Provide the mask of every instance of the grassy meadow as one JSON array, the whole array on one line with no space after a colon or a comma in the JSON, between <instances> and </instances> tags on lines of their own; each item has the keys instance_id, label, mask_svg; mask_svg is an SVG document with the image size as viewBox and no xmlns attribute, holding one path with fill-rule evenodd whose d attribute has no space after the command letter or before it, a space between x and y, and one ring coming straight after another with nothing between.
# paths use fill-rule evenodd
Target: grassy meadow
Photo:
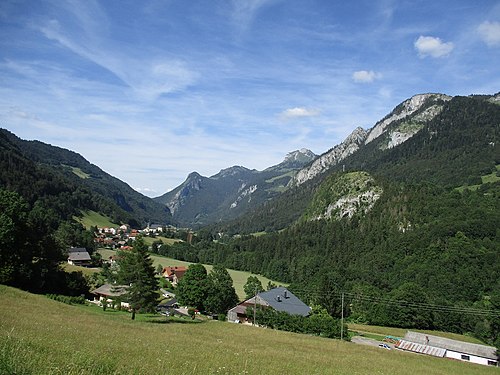
<instances>
[{"instance_id":1,"label":"grassy meadow","mask_svg":"<svg viewBox=\"0 0 500 375\"><path fill-rule=\"evenodd\" d=\"M83 225L88 230L91 226L106 227L118 227L118 224L111 222L109 218L98 213L94 211L84 211L82 217L75 217L75 219Z\"/></svg>"},{"instance_id":2,"label":"grassy meadow","mask_svg":"<svg viewBox=\"0 0 500 375\"><path fill-rule=\"evenodd\" d=\"M245 296L244 292L243 287L247 280L249 276L254 275L253 274L249 272L227 269L233 280L233 284L235 288L237 294L240 299L243 300ZM154 254L150 254L151 258L153 261L155 268L159 263L163 266L188 266L192 263L189 262L181 261ZM99 253L102 255L103 259L108 259L111 255L115 255L117 253L113 250L105 249L98 249ZM265 288L269 281L273 282L277 285L286 285L286 284L271 280L263 276L259 275L255 275L261 280L262 284ZM208 272L212 269L213 265L204 265Z\"/></svg>"},{"instance_id":3,"label":"grassy meadow","mask_svg":"<svg viewBox=\"0 0 500 375\"><path fill-rule=\"evenodd\" d=\"M440 374L497 374L499 369L397 351L392 351L316 337L215 321L207 321L196 324L184 324L166 321L164 317L145 315L133 322L126 313L86 306L72 306L4 286L0 286L0 374L155 374L163 373L176 374L356 374Z\"/></svg>"}]
</instances>

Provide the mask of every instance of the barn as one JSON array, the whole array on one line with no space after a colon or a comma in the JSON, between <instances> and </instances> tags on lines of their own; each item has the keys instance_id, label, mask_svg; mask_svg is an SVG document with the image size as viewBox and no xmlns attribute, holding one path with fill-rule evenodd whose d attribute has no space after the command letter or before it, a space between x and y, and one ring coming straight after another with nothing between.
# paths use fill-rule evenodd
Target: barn
<instances>
[{"instance_id":1,"label":"barn","mask_svg":"<svg viewBox=\"0 0 500 375\"><path fill-rule=\"evenodd\" d=\"M485 365L498 366L498 358L496 354L496 347L464 342L446 338L416 332L408 331L403 339L396 344L396 348L409 351L440 357L447 358Z\"/></svg>"}]
</instances>

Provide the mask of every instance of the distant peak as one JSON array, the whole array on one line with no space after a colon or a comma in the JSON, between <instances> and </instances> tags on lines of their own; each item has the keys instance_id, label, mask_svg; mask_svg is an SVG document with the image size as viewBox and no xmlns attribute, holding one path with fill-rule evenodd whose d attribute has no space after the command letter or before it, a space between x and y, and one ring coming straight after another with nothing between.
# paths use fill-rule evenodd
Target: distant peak
<instances>
[{"instance_id":1,"label":"distant peak","mask_svg":"<svg viewBox=\"0 0 500 375\"><path fill-rule=\"evenodd\" d=\"M214 179L222 178L230 176L233 176L241 173L248 172L251 170L242 166L233 166L231 167L220 170L220 172L210 178L216 178Z\"/></svg>"},{"instance_id":2,"label":"distant peak","mask_svg":"<svg viewBox=\"0 0 500 375\"><path fill-rule=\"evenodd\" d=\"M285 158L284 162L293 161L299 161L305 159L312 159L317 156L310 150L305 148L301 148L300 150L296 150L288 153Z\"/></svg>"}]
</instances>

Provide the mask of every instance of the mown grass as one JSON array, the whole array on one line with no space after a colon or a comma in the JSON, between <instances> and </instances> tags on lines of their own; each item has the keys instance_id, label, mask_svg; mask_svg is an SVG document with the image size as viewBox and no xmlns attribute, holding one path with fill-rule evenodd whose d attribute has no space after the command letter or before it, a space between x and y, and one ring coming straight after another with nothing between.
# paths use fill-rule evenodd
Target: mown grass
<instances>
[{"instance_id":1,"label":"mown grass","mask_svg":"<svg viewBox=\"0 0 500 375\"><path fill-rule=\"evenodd\" d=\"M118 224L111 222L109 218L98 213L90 210L82 212L83 216L81 217L74 217L77 221L81 223L86 229L88 229L93 226L102 227L117 227Z\"/></svg>"},{"instance_id":2,"label":"mown grass","mask_svg":"<svg viewBox=\"0 0 500 375\"><path fill-rule=\"evenodd\" d=\"M383 351L375 347L362 346L346 342L215 321L209 321L197 324L155 324L146 319L133 321L124 313L114 313L95 308L71 306L4 286L0 286L0 373L5 374L157 374L161 373L178 374L394 374L482 374L497 374L499 369L396 351Z\"/></svg>"},{"instance_id":3,"label":"mown grass","mask_svg":"<svg viewBox=\"0 0 500 375\"><path fill-rule=\"evenodd\" d=\"M255 275L249 272L228 269L228 271L233 280L233 284L235 288L237 294L241 301L245 298L245 293L243 288L249 276L253 275L258 277L261 281L264 288L267 286L268 282L271 282L277 285L286 285L286 284L271 280L269 278L259 275ZM151 258L153 262L155 269L159 263L160 264L165 267L168 266L188 266L193 263L173 259L155 254L150 254ZM98 250L104 260L109 259L109 257L116 254L115 250L103 249ZM204 265L208 272L214 267L211 265Z\"/></svg>"}]
</instances>

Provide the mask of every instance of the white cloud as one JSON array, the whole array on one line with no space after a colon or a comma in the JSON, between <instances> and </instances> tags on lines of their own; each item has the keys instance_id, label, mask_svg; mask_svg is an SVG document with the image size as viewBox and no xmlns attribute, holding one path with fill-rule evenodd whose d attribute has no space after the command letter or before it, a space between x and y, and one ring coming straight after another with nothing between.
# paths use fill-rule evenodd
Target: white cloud
<instances>
[{"instance_id":1,"label":"white cloud","mask_svg":"<svg viewBox=\"0 0 500 375\"><path fill-rule=\"evenodd\" d=\"M373 71L360 70L362 71L357 71L352 74L352 77L355 82L360 83L370 83L377 79L379 79L383 76L381 74Z\"/></svg>"},{"instance_id":2,"label":"white cloud","mask_svg":"<svg viewBox=\"0 0 500 375\"><path fill-rule=\"evenodd\" d=\"M443 42L440 38L436 37L426 36L421 36L415 41L414 46L418 52L420 57L423 58L430 56L436 58L448 56L454 48L453 42Z\"/></svg>"},{"instance_id":3,"label":"white cloud","mask_svg":"<svg viewBox=\"0 0 500 375\"><path fill-rule=\"evenodd\" d=\"M291 108L287 109L281 113L281 116L287 119L296 118L309 117L313 117L319 115L319 111L315 109L310 109L302 107L293 107L295 108Z\"/></svg>"},{"instance_id":4,"label":"white cloud","mask_svg":"<svg viewBox=\"0 0 500 375\"><path fill-rule=\"evenodd\" d=\"M493 46L500 45L500 22L492 22L486 21L478 26L477 30L481 37L484 42L489 46Z\"/></svg>"}]
</instances>

